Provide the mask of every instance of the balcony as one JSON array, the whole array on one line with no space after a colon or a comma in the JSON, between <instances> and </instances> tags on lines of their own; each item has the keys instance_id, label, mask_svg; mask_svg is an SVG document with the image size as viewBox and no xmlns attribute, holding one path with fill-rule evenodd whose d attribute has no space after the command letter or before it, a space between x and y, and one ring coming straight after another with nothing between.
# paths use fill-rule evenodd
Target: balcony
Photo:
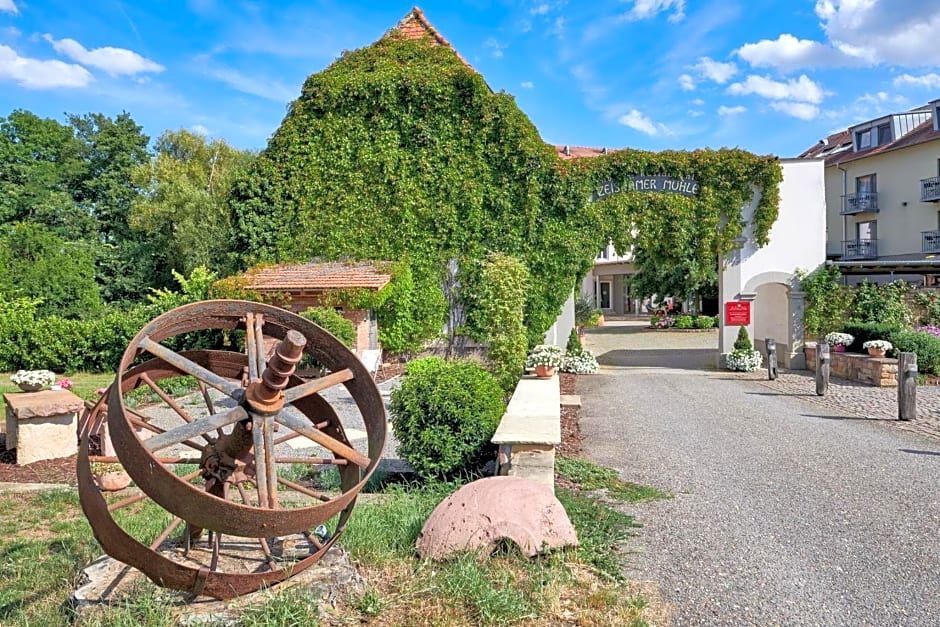
<instances>
[{"instance_id":1,"label":"balcony","mask_svg":"<svg viewBox=\"0 0 940 627\"><path fill-rule=\"evenodd\" d=\"M864 192L860 193L843 195L843 205L840 213L843 215L848 215L866 212L878 212L878 196L877 192Z\"/></svg>"},{"instance_id":2,"label":"balcony","mask_svg":"<svg viewBox=\"0 0 940 627\"><path fill-rule=\"evenodd\" d=\"M940 176L921 180L921 202L936 202L940 201Z\"/></svg>"},{"instance_id":3,"label":"balcony","mask_svg":"<svg viewBox=\"0 0 940 627\"><path fill-rule=\"evenodd\" d=\"M929 253L940 252L940 230L922 231L922 251L920 252Z\"/></svg>"},{"instance_id":4,"label":"balcony","mask_svg":"<svg viewBox=\"0 0 940 627\"><path fill-rule=\"evenodd\" d=\"M843 247L842 260L855 260L876 259L878 255L877 239L856 239L842 241Z\"/></svg>"}]
</instances>

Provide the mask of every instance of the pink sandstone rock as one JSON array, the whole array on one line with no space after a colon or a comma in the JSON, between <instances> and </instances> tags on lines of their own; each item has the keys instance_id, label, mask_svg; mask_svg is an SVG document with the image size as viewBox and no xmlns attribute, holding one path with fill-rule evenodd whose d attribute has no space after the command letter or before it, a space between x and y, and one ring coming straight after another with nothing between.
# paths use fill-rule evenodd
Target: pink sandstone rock
<instances>
[{"instance_id":1,"label":"pink sandstone rock","mask_svg":"<svg viewBox=\"0 0 940 627\"><path fill-rule=\"evenodd\" d=\"M525 555L531 557L545 550L578 544L576 533L563 507L548 486L528 479L510 476L497 476L475 481L462 487L438 505L424 525L416 544L419 554L426 559L445 560L462 551L468 551L486 554L494 549L498 541L505 539L515 543Z\"/></svg>"}]
</instances>

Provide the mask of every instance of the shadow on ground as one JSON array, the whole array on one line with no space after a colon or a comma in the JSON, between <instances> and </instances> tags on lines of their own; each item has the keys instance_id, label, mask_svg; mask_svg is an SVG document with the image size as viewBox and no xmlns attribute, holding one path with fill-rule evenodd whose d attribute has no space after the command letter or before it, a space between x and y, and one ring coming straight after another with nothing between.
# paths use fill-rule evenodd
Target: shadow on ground
<instances>
[{"instance_id":1,"label":"shadow on ground","mask_svg":"<svg viewBox=\"0 0 940 627\"><path fill-rule=\"evenodd\" d=\"M714 370L715 349L648 349L612 350L597 356L598 363L605 366L663 368L702 371L701 370Z\"/></svg>"},{"instance_id":2,"label":"shadow on ground","mask_svg":"<svg viewBox=\"0 0 940 627\"><path fill-rule=\"evenodd\" d=\"M912 454L934 456L940 456L940 451L928 451L912 449L905 449L897 449L901 452Z\"/></svg>"}]
</instances>

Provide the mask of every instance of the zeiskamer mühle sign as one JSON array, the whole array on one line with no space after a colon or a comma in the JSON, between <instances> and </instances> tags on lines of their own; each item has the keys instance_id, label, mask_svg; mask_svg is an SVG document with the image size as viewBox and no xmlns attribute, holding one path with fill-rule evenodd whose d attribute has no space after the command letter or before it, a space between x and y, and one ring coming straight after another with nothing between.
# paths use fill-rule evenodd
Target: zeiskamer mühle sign
<instances>
[{"instance_id":1,"label":"zeiskamer m\u00fchle sign","mask_svg":"<svg viewBox=\"0 0 940 627\"><path fill-rule=\"evenodd\" d=\"M635 175L622 182L611 179L601 183L592 196L591 201L599 200L623 191L657 192L674 193L689 197L699 195L699 183L693 178L680 178L658 175Z\"/></svg>"}]
</instances>

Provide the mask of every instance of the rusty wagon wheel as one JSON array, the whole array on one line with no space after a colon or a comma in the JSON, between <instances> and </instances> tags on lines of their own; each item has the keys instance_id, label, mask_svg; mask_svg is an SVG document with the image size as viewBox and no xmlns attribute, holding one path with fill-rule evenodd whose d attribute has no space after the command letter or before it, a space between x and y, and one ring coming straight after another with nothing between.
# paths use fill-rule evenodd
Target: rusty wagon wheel
<instances>
[{"instance_id":1,"label":"rusty wagon wheel","mask_svg":"<svg viewBox=\"0 0 940 627\"><path fill-rule=\"evenodd\" d=\"M382 398L364 365L340 341L315 324L285 310L254 302L223 300L188 304L155 318L134 337L124 353L114 382L100 402L83 417L77 466L81 503L98 541L110 556L138 569L159 585L221 599L232 598L282 580L317 562L342 534L357 496L378 465L386 440L386 419ZM109 503L94 484L91 461L120 461L140 490L138 495ZM338 412L319 392L338 385L345 386L365 426L368 454L359 453L349 442ZM244 335L245 352L202 350L179 352L171 349L175 338L209 330L241 331ZM304 486L284 476L287 464L333 464L340 473L340 491L334 495ZM153 539L136 537L126 529L123 511L149 499L165 513L170 522ZM140 387L150 388L174 419L173 424L158 425L127 404L127 394ZM160 387L160 381L183 375L195 378L201 393L198 405L185 404ZM296 437L306 437L332 456L284 456L275 447ZM89 454L91 436L106 424L117 460ZM305 353L314 359L330 373L307 381L295 375L295 367ZM293 492L318 501L315 505L282 506L280 495ZM254 544L259 555L239 564L235 546L242 547ZM295 536L304 551L280 552L283 538ZM334 529L320 538L311 531L327 522ZM205 537L207 542L198 558L191 550ZM266 351L265 339L278 342L274 352ZM167 550L167 543L178 547L174 554Z\"/></svg>"}]
</instances>

